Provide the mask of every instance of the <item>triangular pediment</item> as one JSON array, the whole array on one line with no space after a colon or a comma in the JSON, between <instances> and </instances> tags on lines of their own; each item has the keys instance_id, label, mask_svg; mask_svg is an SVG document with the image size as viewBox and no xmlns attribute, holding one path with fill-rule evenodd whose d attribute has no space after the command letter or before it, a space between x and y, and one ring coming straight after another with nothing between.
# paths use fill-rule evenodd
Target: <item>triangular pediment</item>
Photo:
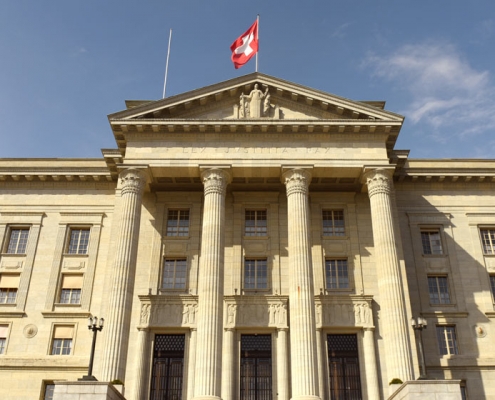
<instances>
[{"instance_id":1,"label":"triangular pediment","mask_svg":"<svg viewBox=\"0 0 495 400\"><path fill-rule=\"evenodd\" d=\"M128 109L108 116L110 120L126 120L130 122L134 120L180 120L223 121L233 120L241 122L267 120L302 121L345 121L368 120L402 122L403 116L383 110L383 102L372 102L354 101L259 73L255 73L157 101L127 101Z\"/></svg>"}]
</instances>

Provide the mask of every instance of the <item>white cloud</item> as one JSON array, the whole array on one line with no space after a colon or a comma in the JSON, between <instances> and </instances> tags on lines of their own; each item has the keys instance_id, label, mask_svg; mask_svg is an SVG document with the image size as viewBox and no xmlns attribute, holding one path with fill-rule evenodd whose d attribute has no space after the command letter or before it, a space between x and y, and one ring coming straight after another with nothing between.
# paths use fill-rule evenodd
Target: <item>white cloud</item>
<instances>
[{"instance_id":1,"label":"white cloud","mask_svg":"<svg viewBox=\"0 0 495 400\"><path fill-rule=\"evenodd\" d=\"M352 24L348 22L340 25L332 32L331 37L335 38L339 38L341 39L345 37L347 33L346 34L347 28Z\"/></svg>"},{"instance_id":2,"label":"white cloud","mask_svg":"<svg viewBox=\"0 0 495 400\"><path fill-rule=\"evenodd\" d=\"M495 128L495 88L488 71L479 71L473 68L461 55L454 46L447 43L437 43L429 42L424 44L407 45L388 55L380 56L376 54L370 54L363 63L363 67L370 68L374 76L394 83L409 95L408 106L401 112L415 124L426 123L436 132L449 129L449 135L454 134L463 137L484 133Z\"/></svg>"}]
</instances>

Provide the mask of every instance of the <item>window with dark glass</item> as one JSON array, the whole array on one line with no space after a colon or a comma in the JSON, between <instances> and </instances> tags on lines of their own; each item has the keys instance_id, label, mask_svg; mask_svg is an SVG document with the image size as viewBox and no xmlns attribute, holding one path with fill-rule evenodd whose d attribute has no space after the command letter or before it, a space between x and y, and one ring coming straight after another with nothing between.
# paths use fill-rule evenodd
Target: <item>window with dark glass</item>
<instances>
[{"instance_id":1,"label":"window with dark glass","mask_svg":"<svg viewBox=\"0 0 495 400\"><path fill-rule=\"evenodd\" d=\"M267 210L245 210L245 236L267 236Z\"/></svg>"},{"instance_id":2,"label":"window with dark glass","mask_svg":"<svg viewBox=\"0 0 495 400\"><path fill-rule=\"evenodd\" d=\"M187 260L185 258L175 259L168 258L164 260L162 283L162 289L186 289Z\"/></svg>"},{"instance_id":3,"label":"window with dark glass","mask_svg":"<svg viewBox=\"0 0 495 400\"><path fill-rule=\"evenodd\" d=\"M480 230L482 241L483 253L489 255L491 254L495 254L495 228L491 228L489 229L482 229Z\"/></svg>"},{"instance_id":4,"label":"window with dark glass","mask_svg":"<svg viewBox=\"0 0 495 400\"><path fill-rule=\"evenodd\" d=\"M185 335L175 334L156 334L154 344L152 373L151 384L151 400L178 400L182 399L184 361Z\"/></svg>"},{"instance_id":5,"label":"window with dark glass","mask_svg":"<svg viewBox=\"0 0 495 400\"><path fill-rule=\"evenodd\" d=\"M443 355L449 355L458 354L458 346L456 334L456 330L455 326L446 325L444 326L437 326L436 328L440 354Z\"/></svg>"},{"instance_id":6,"label":"window with dark glass","mask_svg":"<svg viewBox=\"0 0 495 400\"><path fill-rule=\"evenodd\" d=\"M439 255L443 254L442 243L441 244L440 232L437 228L433 230L421 230L421 234L423 253L425 255Z\"/></svg>"},{"instance_id":7,"label":"window with dark glass","mask_svg":"<svg viewBox=\"0 0 495 400\"><path fill-rule=\"evenodd\" d=\"M447 276L428 276L428 286L429 292L430 304L450 304L451 301L449 293L448 280Z\"/></svg>"},{"instance_id":8,"label":"window with dark glass","mask_svg":"<svg viewBox=\"0 0 495 400\"><path fill-rule=\"evenodd\" d=\"M29 233L29 228L11 228L7 250L6 252L9 254L25 254L26 250Z\"/></svg>"},{"instance_id":9,"label":"window with dark glass","mask_svg":"<svg viewBox=\"0 0 495 400\"><path fill-rule=\"evenodd\" d=\"M327 336L330 389L331 400L353 400L362 399L358 351L357 336L354 334L328 334Z\"/></svg>"},{"instance_id":10,"label":"window with dark glass","mask_svg":"<svg viewBox=\"0 0 495 400\"><path fill-rule=\"evenodd\" d=\"M323 236L345 236L344 214L343 210L322 210L323 228Z\"/></svg>"},{"instance_id":11,"label":"window with dark glass","mask_svg":"<svg viewBox=\"0 0 495 400\"><path fill-rule=\"evenodd\" d=\"M89 228L70 228L70 234L69 245L67 251L68 254L79 254L79 255L88 253L90 230Z\"/></svg>"},{"instance_id":12,"label":"window with dark glass","mask_svg":"<svg viewBox=\"0 0 495 400\"><path fill-rule=\"evenodd\" d=\"M167 229L166 236L178 236L180 237L189 236L189 210L176 209L178 210L169 210L167 220Z\"/></svg>"},{"instance_id":13,"label":"window with dark glass","mask_svg":"<svg viewBox=\"0 0 495 400\"><path fill-rule=\"evenodd\" d=\"M272 354L271 350L272 346L271 339L271 335L241 335L241 349L240 372L240 400L272 400Z\"/></svg>"},{"instance_id":14,"label":"window with dark glass","mask_svg":"<svg viewBox=\"0 0 495 400\"><path fill-rule=\"evenodd\" d=\"M246 258L244 264L244 289L268 289L268 283L267 258Z\"/></svg>"},{"instance_id":15,"label":"window with dark glass","mask_svg":"<svg viewBox=\"0 0 495 400\"><path fill-rule=\"evenodd\" d=\"M336 289L349 289L348 265L346 259L326 259L325 262L326 290Z\"/></svg>"},{"instance_id":16,"label":"window with dark glass","mask_svg":"<svg viewBox=\"0 0 495 400\"><path fill-rule=\"evenodd\" d=\"M492 294L494 299L495 299L495 275L493 274L488 278L490 278L490 282Z\"/></svg>"}]
</instances>

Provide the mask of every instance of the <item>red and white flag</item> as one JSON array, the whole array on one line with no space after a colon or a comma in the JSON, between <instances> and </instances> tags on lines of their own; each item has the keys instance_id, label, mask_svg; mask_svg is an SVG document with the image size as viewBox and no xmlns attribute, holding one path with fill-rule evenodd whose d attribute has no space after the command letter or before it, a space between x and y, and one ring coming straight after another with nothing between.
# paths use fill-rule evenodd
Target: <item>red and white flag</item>
<instances>
[{"instance_id":1,"label":"red and white flag","mask_svg":"<svg viewBox=\"0 0 495 400\"><path fill-rule=\"evenodd\" d=\"M252 26L242 35L237 39L236 39L230 47L232 54L231 58L233 62L236 69L240 68L242 66L248 62L258 51L258 21L256 20Z\"/></svg>"}]
</instances>

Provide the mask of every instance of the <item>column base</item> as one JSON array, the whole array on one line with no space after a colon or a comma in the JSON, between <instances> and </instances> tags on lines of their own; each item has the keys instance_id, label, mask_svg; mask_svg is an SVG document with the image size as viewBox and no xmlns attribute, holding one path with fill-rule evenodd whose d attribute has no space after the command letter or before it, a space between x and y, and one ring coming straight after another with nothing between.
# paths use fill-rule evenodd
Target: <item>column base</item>
<instances>
[{"instance_id":1,"label":"column base","mask_svg":"<svg viewBox=\"0 0 495 400\"><path fill-rule=\"evenodd\" d=\"M194 396L192 400L222 400L221 397L215 396L196 396L195 398Z\"/></svg>"},{"instance_id":2,"label":"column base","mask_svg":"<svg viewBox=\"0 0 495 400\"><path fill-rule=\"evenodd\" d=\"M304 395L300 396L292 397L291 400L321 400L321 398L319 396Z\"/></svg>"}]
</instances>

